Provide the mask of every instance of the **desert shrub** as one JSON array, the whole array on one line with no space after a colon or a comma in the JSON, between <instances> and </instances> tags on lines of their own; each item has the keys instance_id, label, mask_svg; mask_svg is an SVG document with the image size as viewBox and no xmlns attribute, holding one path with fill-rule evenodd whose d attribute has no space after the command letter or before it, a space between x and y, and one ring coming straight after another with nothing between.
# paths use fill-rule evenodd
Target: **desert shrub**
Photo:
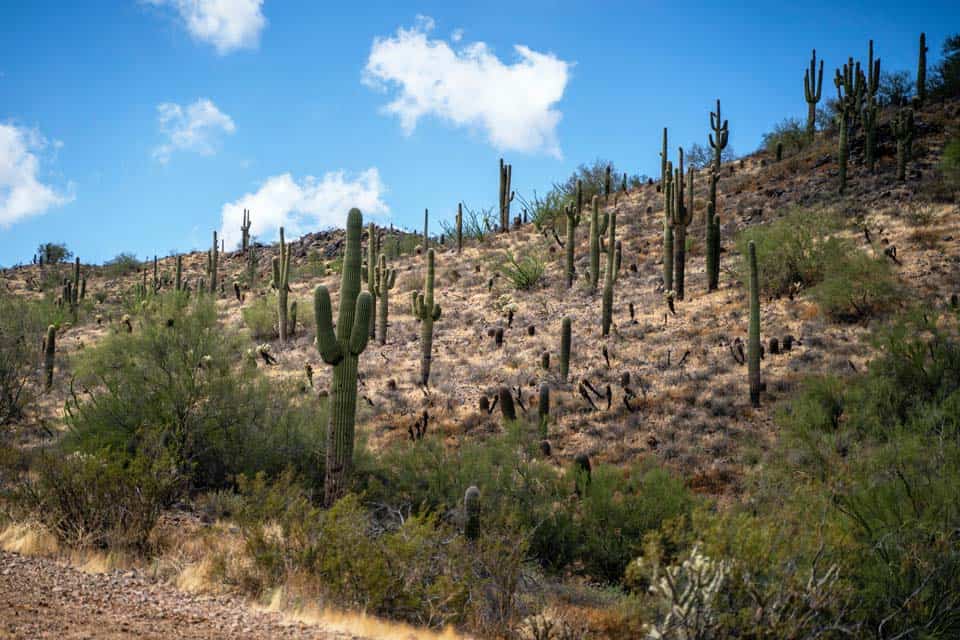
<instances>
[{"instance_id":1,"label":"desert shrub","mask_svg":"<svg viewBox=\"0 0 960 640\"><path fill-rule=\"evenodd\" d=\"M279 335L278 330L278 306L276 294L272 292L264 296L258 296L246 302L241 311L242 317L245 325L249 331L252 338L259 341L276 339Z\"/></svg>"},{"instance_id":2,"label":"desert shrub","mask_svg":"<svg viewBox=\"0 0 960 640\"><path fill-rule=\"evenodd\" d=\"M881 75L878 89L878 93L881 105L904 105L913 97L913 93L916 85L910 73L905 71L889 72L883 71Z\"/></svg>"},{"instance_id":3,"label":"desert shrub","mask_svg":"<svg viewBox=\"0 0 960 640\"><path fill-rule=\"evenodd\" d=\"M582 184L582 191L584 207L586 209L594 195L603 197L607 166L611 167L611 191L614 193L620 190L624 173L618 170L612 162L600 159L596 159L592 164L581 164L563 183L555 184L553 188L564 196L570 198L575 197L578 179ZM646 183L645 176L635 174L628 177L628 187L635 188Z\"/></svg>"},{"instance_id":4,"label":"desert shrub","mask_svg":"<svg viewBox=\"0 0 960 640\"><path fill-rule=\"evenodd\" d=\"M809 141L807 136L805 123L796 118L787 118L774 126L773 130L763 135L762 144L768 153L775 154L778 143L782 144L785 153L801 151Z\"/></svg>"},{"instance_id":5,"label":"desert shrub","mask_svg":"<svg viewBox=\"0 0 960 640\"><path fill-rule=\"evenodd\" d=\"M529 201L518 195L517 197L521 205L529 212L530 220L538 231L559 231L565 229L566 222L565 207L574 200L557 188L553 188L541 199L534 193L533 199Z\"/></svg>"},{"instance_id":6,"label":"desert shrub","mask_svg":"<svg viewBox=\"0 0 960 640\"><path fill-rule=\"evenodd\" d=\"M499 221L492 207L475 209L463 204L462 209L463 216L462 225L462 235L465 241L472 240L482 242L487 235L495 231L499 225ZM440 225L446 235L455 243L456 235L455 221L441 220Z\"/></svg>"},{"instance_id":7,"label":"desert shrub","mask_svg":"<svg viewBox=\"0 0 960 640\"><path fill-rule=\"evenodd\" d=\"M215 304L205 296L188 299L170 293L155 299L144 311L133 333L120 332L85 350L77 360L77 396L69 403L67 421L70 430L65 442L66 449L108 455L120 461L133 459L146 447L162 447L193 489L228 487L234 475L262 471L274 476L290 465L315 485L322 479L322 438L316 424L324 424L325 405L299 395L295 385L285 386L264 376L249 364L239 365L244 346L238 337L225 334L218 325Z\"/></svg>"},{"instance_id":8,"label":"desert shrub","mask_svg":"<svg viewBox=\"0 0 960 640\"><path fill-rule=\"evenodd\" d=\"M516 290L527 290L535 288L540 283L545 271L545 263L539 256L529 253L518 258L510 251L506 251L503 255L498 269Z\"/></svg>"},{"instance_id":9,"label":"desert shrub","mask_svg":"<svg viewBox=\"0 0 960 640\"><path fill-rule=\"evenodd\" d=\"M960 132L957 132L948 140L944 148L940 163L940 169L947 184L955 190L960 190Z\"/></svg>"},{"instance_id":10,"label":"desert shrub","mask_svg":"<svg viewBox=\"0 0 960 640\"><path fill-rule=\"evenodd\" d=\"M37 365L41 360L41 343L44 338L49 320L41 305L0 290L0 425L22 418L25 408L30 400L36 379Z\"/></svg>"},{"instance_id":11,"label":"desert shrub","mask_svg":"<svg viewBox=\"0 0 960 640\"><path fill-rule=\"evenodd\" d=\"M758 270L761 292L769 296L787 295L797 283L807 288L818 283L823 279L826 268L826 256L836 254L844 242L829 235L840 226L835 217L822 210L795 209L770 223L751 227L738 234L736 241L738 251L745 257L749 241L754 241L756 245ZM740 278L745 284L748 280L745 266L741 265Z\"/></svg>"},{"instance_id":12,"label":"desert shrub","mask_svg":"<svg viewBox=\"0 0 960 640\"><path fill-rule=\"evenodd\" d=\"M843 242L828 242L823 258L824 262L822 281L812 289L811 294L823 313L831 319L850 322L867 319L875 315L888 311L895 306L900 299L900 292L886 258L876 258Z\"/></svg>"},{"instance_id":13,"label":"desert shrub","mask_svg":"<svg viewBox=\"0 0 960 640\"><path fill-rule=\"evenodd\" d=\"M933 94L941 99L960 96L960 34L952 34L945 39L941 52L942 56L941 60L934 68L934 73L928 76L928 82Z\"/></svg>"},{"instance_id":14,"label":"desert shrub","mask_svg":"<svg viewBox=\"0 0 960 640\"><path fill-rule=\"evenodd\" d=\"M685 150L685 159L687 166L692 167L699 170L704 168L712 162L713 156L712 151L705 146L699 143L694 143Z\"/></svg>"},{"instance_id":15,"label":"desert shrub","mask_svg":"<svg viewBox=\"0 0 960 640\"><path fill-rule=\"evenodd\" d=\"M42 258L44 264L58 264L66 261L73 257L73 255L64 243L48 243L40 244L37 251L38 258Z\"/></svg>"},{"instance_id":16,"label":"desert shrub","mask_svg":"<svg viewBox=\"0 0 960 640\"><path fill-rule=\"evenodd\" d=\"M138 260L136 256L130 253L120 253L112 259L104 263L104 274L108 277L119 277L138 272L142 268L142 263Z\"/></svg>"}]
</instances>

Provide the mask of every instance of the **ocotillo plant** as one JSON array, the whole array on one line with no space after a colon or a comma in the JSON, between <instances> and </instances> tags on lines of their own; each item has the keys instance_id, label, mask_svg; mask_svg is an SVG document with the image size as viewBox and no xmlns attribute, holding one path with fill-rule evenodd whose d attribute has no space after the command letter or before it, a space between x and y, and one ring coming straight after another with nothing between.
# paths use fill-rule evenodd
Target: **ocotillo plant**
<instances>
[{"instance_id":1,"label":"ocotillo plant","mask_svg":"<svg viewBox=\"0 0 960 640\"><path fill-rule=\"evenodd\" d=\"M457 252L461 254L463 246L462 226L463 220L462 203L458 203L458 207L456 217L456 230Z\"/></svg>"},{"instance_id":2,"label":"ocotillo plant","mask_svg":"<svg viewBox=\"0 0 960 640\"><path fill-rule=\"evenodd\" d=\"M693 167L689 169L688 175L689 185L689 202L685 203L683 195L684 187L683 162L683 149L679 151L679 167L675 172L672 188L674 196L673 217L672 221L674 230L674 277L673 288L677 300L683 300L684 296L685 263L686 255L686 229L693 217L693 198L694 188Z\"/></svg>"},{"instance_id":3,"label":"ocotillo plant","mask_svg":"<svg viewBox=\"0 0 960 640\"><path fill-rule=\"evenodd\" d=\"M663 243L663 272L664 290L668 292L673 290L674 246L673 217L673 210L675 204L673 178L673 163L668 161L663 185L664 189L664 220Z\"/></svg>"},{"instance_id":4,"label":"ocotillo plant","mask_svg":"<svg viewBox=\"0 0 960 640\"><path fill-rule=\"evenodd\" d=\"M241 244L243 253L245 254L249 248L251 223L249 210L245 209L243 211L243 217L241 226L242 238L242 242Z\"/></svg>"},{"instance_id":5,"label":"ocotillo plant","mask_svg":"<svg viewBox=\"0 0 960 640\"><path fill-rule=\"evenodd\" d=\"M576 227L580 224L581 218L580 213L572 203L565 208L566 220L565 267L566 283L568 288L572 286L575 275L574 259L575 245L575 235Z\"/></svg>"},{"instance_id":6,"label":"ocotillo plant","mask_svg":"<svg viewBox=\"0 0 960 640\"><path fill-rule=\"evenodd\" d=\"M435 258L433 248L427 251L427 269L425 279L425 292L413 292L413 315L421 321L421 382L424 386L428 385L432 358L433 325L441 316L441 306L434 303Z\"/></svg>"},{"instance_id":7,"label":"ocotillo plant","mask_svg":"<svg viewBox=\"0 0 960 640\"><path fill-rule=\"evenodd\" d=\"M500 232L508 232L510 227L510 206L515 194L511 189L512 185L512 165L504 163L502 157L500 160L499 183L499 196L498 201L500 213Z\"/></svg>"},{"instance_id":8,"label":"ocotillo plant","mask_svg":"<svg viewBox=\"0 0 960 640\"><path fill-rule=\"evenodd\" d=\"M926 54L928 50L925 38L925 33L921 33L920 36L916 91L917 103L922 106L926 99Z\"/></svg>"},{"instance_id":9,"label":"ocotillo plant","mask_svg":"<svg viewBox=\"0 0 960 640\"><path fill-rule=\"evenodd\" d=\"M823 60L820 61L819 72L817 70L816 50L813 51L809 70L805 70L804 85L805 98L808 105L808 111L806 127L806 134L811 141L815 135L816 106L821 98L822 91L823 71Z\"/></svg>"},{"instance_id":10,"label":"ocotillo plant","mask_svg":"<svg viewBox=\"0 0 960 640\"><path fill-rule=\"evenodd\" d=\"M601 237L605 234L607 229L609 216L605 215L601 216L599 212L599 198L595 195L592 199L592 207L590 229L590 271L589 278L591 291L595 291L599 282L600 250Z\"/></svg>"},{"instance_id":11,"label":"ocotillo plant","mask_svg":"<svg viewBox=\"0 0 960 640\"><path fill-rule=\"evenodd\" d=\"M377 339L381 345L386 344L388 317L389 291L394 287L396 278L396 273L395 269L388 269L386 263L386 256L381 253L379 257L379 261L375 273L375 282L373 290L374 297L379 298L378 311L378 318Z\"/></svg>"},{"instance_id":12,"label":"ocotillo plant","mask_svg":"<svg viewBox=\"0 0 960 640\"><path fill-rule=\"evenodd\" d=\"M748 357L748 371L750 394L750 400L753 407L760 407L761 380L760 373L760 322L759 289L755 242L750 241L748 246L750 311L749 322Z\"/></svg>"},{"instance_id":13,"label":"ocotillo plant","mask_svg":"<svg viewBox=\"0 0 960 640\"><path fill-rule=\"evenodd\" d=\"M562 321L560 359L559 369L560 373L560 377L563 382L567 382L568 378L571 347L571 333L572 323L570 317L565 317Z\"/></svg>"},{"instance_id":14,"label":"ocotillo plant","mask_svg":"<svg viewBox=\"0 0 960 640\"><path fill-rule=\"evenodd\" d=\"M620 264L616 254L617 245L616 236L616 209L609 213L607 252L604 289L602 299L602 336L608 336L612 320L612 312L614 284L617 278Z\"/></svg>"},{"instance_id":15,"label":"ocotillo plant","mask_svg":"<svg viewBox=\"0 0 960 640\"><path fill-rule=\"evenodd\" d=\"M706 246L706 265L708 285L708 291L713 291L718 288L719 276L720 238L720 226L719 215L715 214L715 208L713 202L708 202L707 207Z\"/></svg>"},{"instance_id":16,"label":"ocotillo plant","mask_svg":"<svg viewBox=\"0 0 960 640\"><path fill-rule=\"evenodd\" d=\"M372 339L375 335L375 326L377 314L377 302L376 283L377 257L379 253L379 245L377 231L375 223L371 222L368 226L367 280L367 287L372 299L372 305L369 332Z\"/></svg>"},{"instance_id":17,"label":"ocotillo plant","mask_svg":"<svg viewBox=\"0 0 960 640\"><path fill-rule=\"evenodd\" d=\"M464 498L464 506L465 518L464 535L469 540L478 540L481 531L480 518L480 490L475 486L471 486L466 490Z\"/></svg>"},{"instance_id":18,"label":"ocotillo plant","mask_svg":"<svg viewBox=\"0 0 960 640\"><path fill-rule=\"evenodd\" d=\"M357 209L351 209L347 216L346 237L340 292L341 298L335 334L329 290L323 285L317 286L314 293L315 316L317 325L317 347L324 362L334 367L330 388L329 419L326 436L324 500L329 506L344 492L347 479L352 469L357 395L357 374L358 356L365 350L368 340L369 315L371 311L371 298L369 292L360 292L362 213Z\"/></svg>"},{"instance_id":19,"label":"ocotillo plant","mask_svg":"<svg viewBox=\"0 0 960 640\"><path fill-rule=\"evenodd\" d=\"M891 121L891 128L897 142L896 146L897 152L897 179L903 182L906 178L906 164L909 160L910 150L914 133L914 114L912 108L905 108L899 110Z\"/></svg>"},{"instance_id":20,"label":"ocotillo plant","mask_svg":"<svg viewBox=\"0 0 960 640\"><path fill-rule=\"evenodd\" d=\"M208 275L210 280L209 287L209 292L216 295L218 282L218 266L219 254L218 256L219 247L217 239L217 232L213 230L213 240L212 247L208 253Z\"/></svg>"},{"instance_id":21,"label":"ocotillo plant","mask_svg":"<svg viewBox=\"0 0 960 640\"><path fill-rule=\"evenodd\" d=\"M277 290L278 314L278 332L281 341L286 341L289 328L288 321L289 272L291 248L285 245L284 230L281 226L280 231L280 247L279 256L275 256L272 261L273 277L272 287Z\"/></svg>"},{"instance_id":22,"label":"ocotillo plant","mask_svg":"<svg viewBox=\"0 0 960 640\"><path fill-rule=\"evenodd\" d=\"M56 327L49 324L44 345L44 362L45 384L46 390L50 390L52 386L53 380L54 367L56 343Z\"/></svg>"}]
</instances>

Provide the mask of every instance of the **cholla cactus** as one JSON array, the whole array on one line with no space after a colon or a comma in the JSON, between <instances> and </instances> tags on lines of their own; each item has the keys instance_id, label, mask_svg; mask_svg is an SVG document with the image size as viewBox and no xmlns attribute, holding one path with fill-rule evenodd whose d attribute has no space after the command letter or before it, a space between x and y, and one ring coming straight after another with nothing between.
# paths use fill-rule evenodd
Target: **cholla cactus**
<instances>
[{"instance_id":1,"label":"cholla cactus","mask_svg":"<svg viewBox=\"0 0 960 640\"><path fill-rule=\"evenodd\" d=\"M657 564L653 566L649 590L660 602L665 612L661 620L647 627L647 638L654 640L696 640L712 638L718 623L715 601L730 571L730 562L710 559L699 551L699 546L695 545L686 559L679 565L669 566L662 570Z\"/></svg>"}]
</instances>

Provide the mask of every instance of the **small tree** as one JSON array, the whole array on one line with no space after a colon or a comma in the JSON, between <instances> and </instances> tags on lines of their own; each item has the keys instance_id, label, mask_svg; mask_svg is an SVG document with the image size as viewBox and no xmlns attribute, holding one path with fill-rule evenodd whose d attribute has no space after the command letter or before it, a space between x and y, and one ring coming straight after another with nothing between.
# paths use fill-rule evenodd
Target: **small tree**
<instances>
[{"instance_id":1,"label":"small tree","mask_svg":"<svg viewBox=\"0 0 960 640\"><path fill-rule=\"evenodd\" d=\"M73 254L69 251L64 243L44 243L38 246L37 255L42 258L44 264L57 264L65 262L72 258Z\"/></svg>"}]
</instances>

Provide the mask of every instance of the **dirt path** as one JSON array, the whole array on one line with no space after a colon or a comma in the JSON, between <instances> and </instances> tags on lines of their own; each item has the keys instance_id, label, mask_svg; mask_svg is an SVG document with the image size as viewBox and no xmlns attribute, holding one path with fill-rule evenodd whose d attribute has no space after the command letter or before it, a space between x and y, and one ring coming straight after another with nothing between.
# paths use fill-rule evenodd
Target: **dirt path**
<instances>
[{"instance_id":1,"label":"dirt path","mask_svg":"<svg viewBox=\"0 0 960 640\"><path fill-rule=\"evenodd\" d=\"M283 620L279 615L255 610L241 600L229 597L192 595L148 580L133 572L116 572L105 574L86 573L49 559L28 557L0 551L0 638L76 640L94 638L116 639L125 638L212 640L217 639L272 639L360 640L357 636L326 631L317 626Z\"/></svg>"}]
</instances>

